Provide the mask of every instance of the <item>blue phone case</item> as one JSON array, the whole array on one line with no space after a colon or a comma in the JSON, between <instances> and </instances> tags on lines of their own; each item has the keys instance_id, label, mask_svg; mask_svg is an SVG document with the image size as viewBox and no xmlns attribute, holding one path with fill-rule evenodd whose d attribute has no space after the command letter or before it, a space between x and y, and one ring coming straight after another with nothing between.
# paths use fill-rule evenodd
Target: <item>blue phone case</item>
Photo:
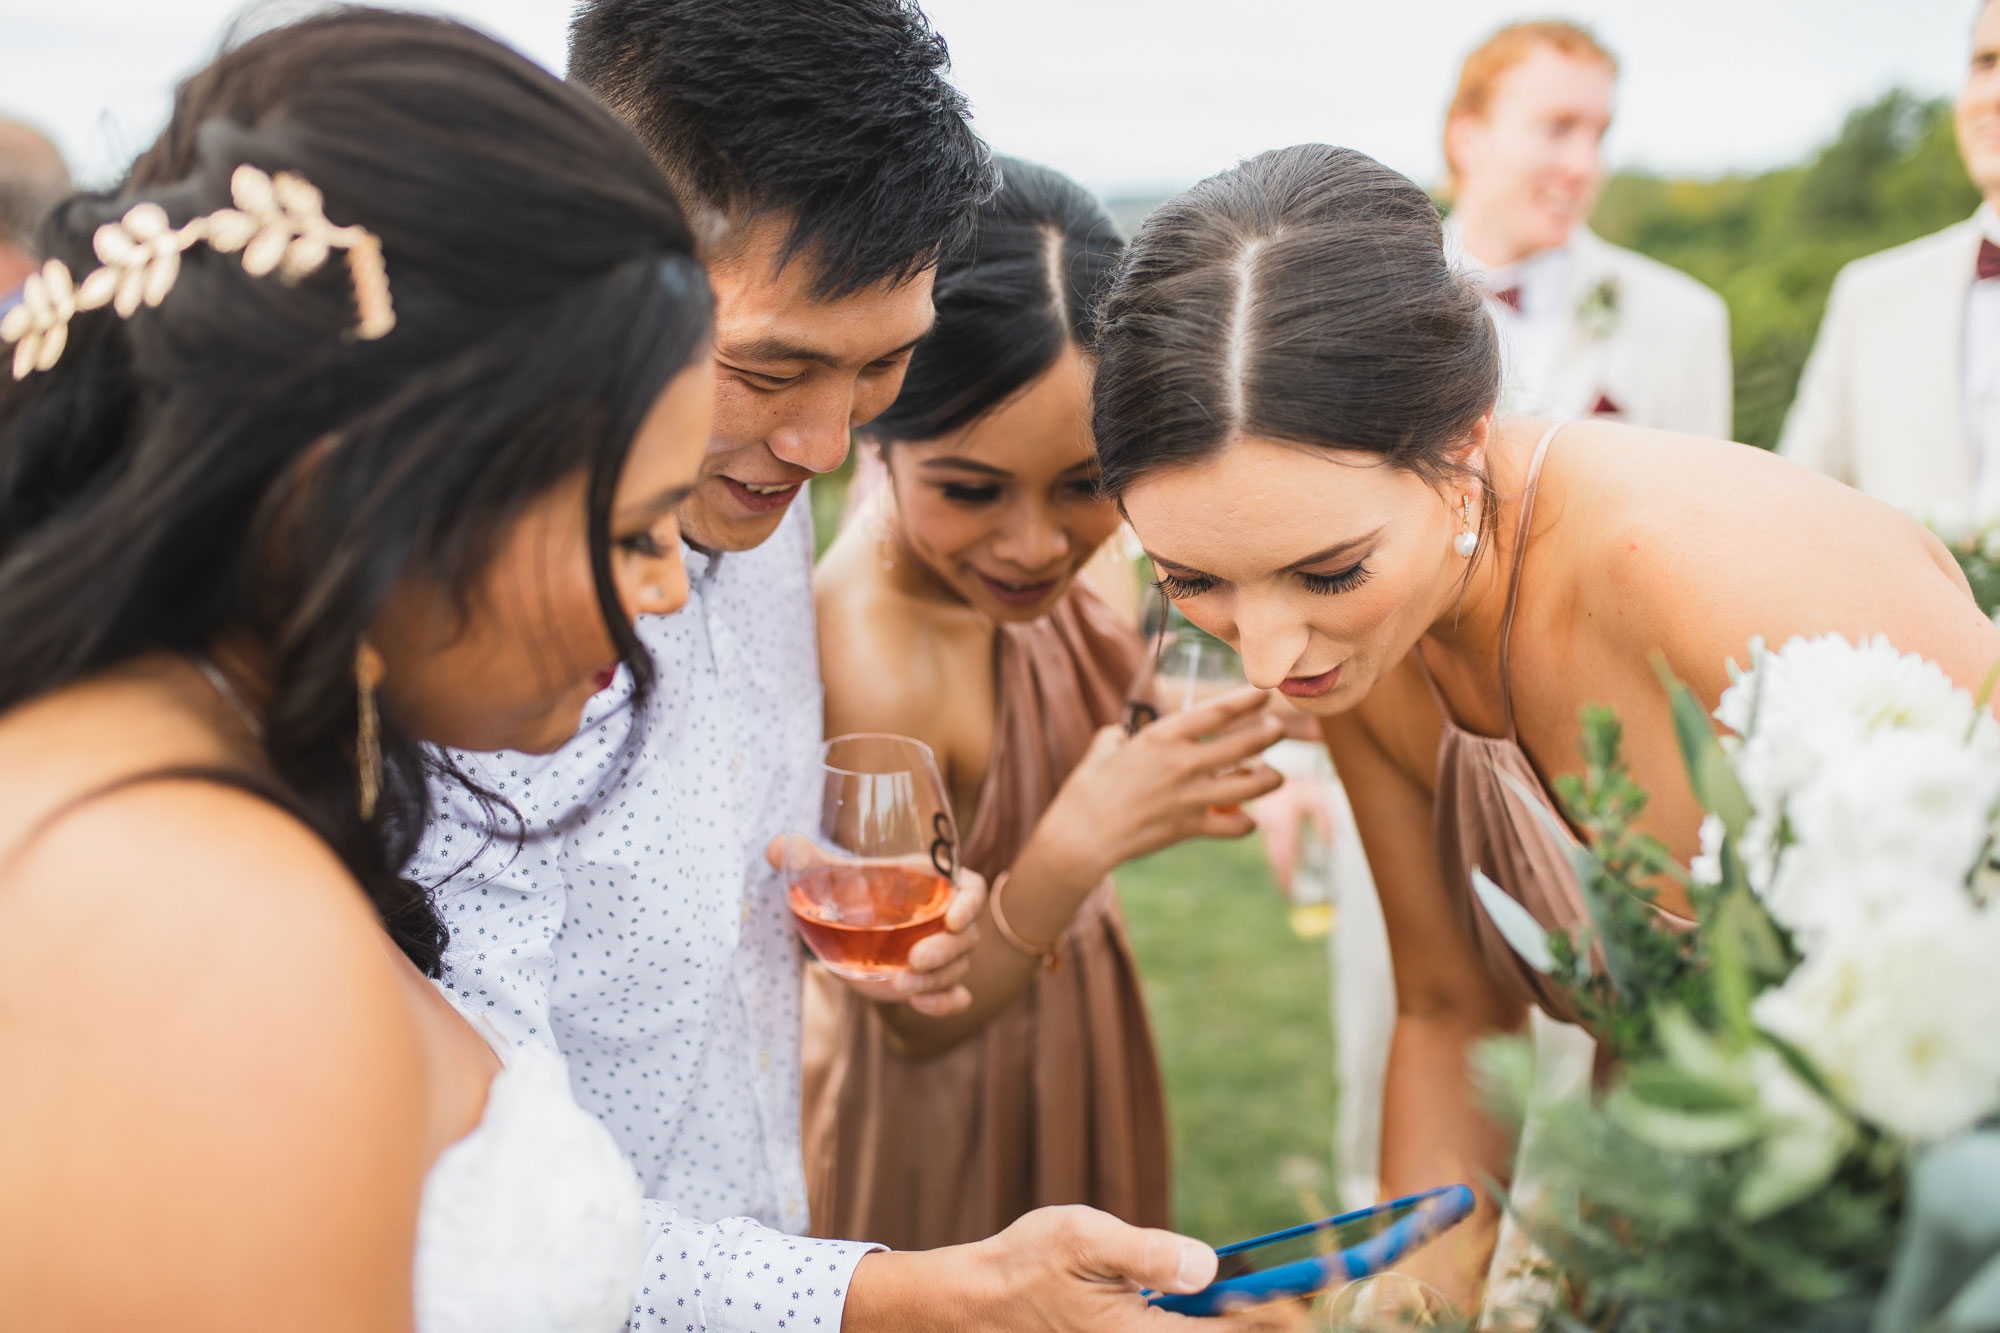
<instances>
[{"instance_id":1,"label":"blue phone case","mask_svg":"<svg viewBox=\"0 0 2000 1333\"><path fill-rule=\"evenodd\" d=\"M1476 1205L1473 1191L1465 1185L1451 1185L1225 1246L1217 1250L1219 1258L1354 1222L1413 1204L1416 1209L1381 1232L1349 1248L1218 1281L1196 1293L1151 1296L1150 1304L1177 1314L1209 1317L1251 1305L1318 1294L1340 1283L1382 1272L1419 1246L1468 1216Z\"/></svg>"}]
</instances>

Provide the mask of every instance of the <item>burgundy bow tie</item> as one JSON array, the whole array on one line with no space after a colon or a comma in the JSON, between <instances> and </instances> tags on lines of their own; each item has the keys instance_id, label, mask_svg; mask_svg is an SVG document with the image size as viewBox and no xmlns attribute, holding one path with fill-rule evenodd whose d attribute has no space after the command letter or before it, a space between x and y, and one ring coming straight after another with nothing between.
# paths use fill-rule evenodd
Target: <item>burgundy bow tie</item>
<instances>
[{"instance_id":1,"label":"burgundy bow tie","mask_svg":"<svg viewBox=\"0 0 2000 1333\"><path fill-rule=\"evenodd\" d=\"M1518 284L1489 292L1490 296L1517 311L1521 310L1521 290ZM1982 277L1987 276L1985 269L1985 254L1982 250L1981 264L1982 268Z\"/></svg>"},{"instance_id":2,"label":"burgundy bow tie","mask_svg":"<svg viewBox=\"0 0 2000 1333\"><path fill-rule=\"evenodd\" d=\"M1989 238L1983 238L1978 254L1976 266L1977 279L1982 281L2000 277L2000 245Z\"/></svg>"}]
</instances>

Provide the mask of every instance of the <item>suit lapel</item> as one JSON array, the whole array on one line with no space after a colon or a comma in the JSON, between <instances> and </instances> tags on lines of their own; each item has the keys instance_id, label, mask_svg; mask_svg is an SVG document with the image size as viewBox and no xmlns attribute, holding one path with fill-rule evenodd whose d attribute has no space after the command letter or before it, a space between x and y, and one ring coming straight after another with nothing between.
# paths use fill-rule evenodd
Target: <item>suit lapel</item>
<instances>
[{"instance_id":1,"label":"suit lapel","mask_svg":"<svg viewBox=\"0 0 2000 1333\"><path fill-rule=\"evenodd\" d=\"M1970 495L1979 481L1980 463L1963 410L1963 349L1966 296L1976 260L1978 232L1969 222L1947 234L1926 258L1924 269L1911 275L1904 301L1898 303L1906 318L1883 332L1901 345L1891 354L1900 373L1890 376L1869 376L1884 395L1892 395L1907 435L1894 446L1907 467L1911 441L1935 441L1924 453L1934 460L1939 471L1930 488L1934 493Z\"/></svg>"},{"instance_id":2,"label":"suit lapel","mask_svg":"<svg viewBox=\"0 0 2000 1333\"><path fill-rule=\"evenodd\" d=\"M1561 347L1547 396L1550 416L1569 419L1591 416L1610 387L1604 382L1609 365L1609 339L1578 316L1593 291L1614 275L1603 246L1588 229L1580 225L1574 229L1569 246L1570 256L1563 292L1564 318ZM1631 405L1613 402L1621 414Z\"/></svg>"}]
</instances>

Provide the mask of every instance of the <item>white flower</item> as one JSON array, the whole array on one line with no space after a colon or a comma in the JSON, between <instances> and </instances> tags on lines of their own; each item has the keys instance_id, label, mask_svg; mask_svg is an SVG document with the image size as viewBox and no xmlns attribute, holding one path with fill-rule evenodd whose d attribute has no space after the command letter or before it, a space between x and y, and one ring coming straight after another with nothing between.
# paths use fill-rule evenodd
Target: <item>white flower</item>
<instances>
[{"instance_id":1,"label":"white flower","mask_svg":"<svg viewBox=\"0 0 2000 1333\"><path fill-rule=\"evenodd\" d=\"M1699 829L1700 851L1690 862L1690 876L1694 882L1712 888L1720 885L1722 881L1721 851L1726 835L1726 828L1720 816L1711 813L1704 818Z\"/></svg>"},{"instance_id":2,"label":"white flower","mask_svg":"<svg viewBox=\"0 0 2000 1333\"><path fill-rule=\"evenodd\" d=\"M1928 730L1963 739L1972 732L1976 711L1970 693L1958 687L1942 669L1916 654L1900 654L1883 634L1853 646L1837 634L1808 639L1793 638L1776 654L1753 652L1753 666L1724 692L1714 716L1744 739L1745 750L1757 745L1827 749L1827 745L1813 745L1813 735L1833 723L1847 737L1886 728ZM1974 742L1985 752L2000 759L2000 724L1981 714Z\"/></svg>"},{"instance_id":3,"label":"white flower","mask_svg":"<svg viewBox=\"0 0 2000 1333\"><path fill-rule=\"evenodd\" d=\"M1914 654L1900 654L1879 634L1857 647L1833 634L1813 639L1794 638L1775 655L1752 643L1752 665L1725 690L1714 716L1738 734L1723 743L1754 812L1738 848L1752 886L1762 895L1793 899L1789 890L1803 885L1816 895L1835 851L1794 869L1785 862L1814 853L1785 847L1786 840L1809 840L1794 824L1802 817L1817 830L1838 827L1849 815L1864 828L1844 831L1861 838L1879 822L1891 846L1926 837L1932 817L1945 819L1981 805L1990 814L1993 788L1981 778L1956 802L1928 783L1922 796L1904 793L1902 785L1922 781L1928 764L1946 765L1957 775L2000 770L2000 725L1935 665ZM1863 755L1881 735L1922 735L1937 743L1928 749L1907 746L1870 757ZM1930 849L1926 865L1963 858L1956 873L1970 870L1973 854L1956 838L1944 849ZM1795 812L1795 797L1830 773L1835 785ZM1801 913L1795 900L1777 915L1795 929ZM1892 761L1890 769L1871 775L1869 765Z\"/></svg>"},{"instance_id":4,"label":"white flower","mask_svg":"<svg viewBox=\"0 0 2000 1333\"><path fill-rule=\"evenodd\" d=\"M1810 954L1829 933L1880 920L1907 907L1920 896L1945 896L1960 902L1989 842L1996 803L2000 805L2000 765L1949 737L1930 731L1891 730L1873 733L1829 760L1791 796L1786 812L1793 844L1785 850L1761 893L1774 916Z\"/></svg>"},{"instance_id":5,"label":"white flower","mask_svg":"<svg viewBox=\"0 0 2000 1333\"><path fill-rule=\"evenodd\" d=\"M1917 900L1885 920L1832 933L1780 986L1757 997L1752 1014L1760 1027L1803 1051L1841 1099L1863 1117L1892 1135L1914 1142L1932 1141L1962 1131L2000 1106L2000 916L1973 908L1967 900L1939 896Z\"/></svg>"}]
</instances>

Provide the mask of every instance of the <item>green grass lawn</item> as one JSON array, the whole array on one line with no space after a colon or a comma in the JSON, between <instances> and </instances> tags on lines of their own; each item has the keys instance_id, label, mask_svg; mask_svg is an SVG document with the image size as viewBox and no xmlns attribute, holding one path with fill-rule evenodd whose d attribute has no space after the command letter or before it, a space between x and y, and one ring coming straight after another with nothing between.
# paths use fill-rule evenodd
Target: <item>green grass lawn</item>
<instances>
[{"instance_id":1,"label":"green grass lawn","mask_svg":"<svg viewBox=\"0 0 2000 1333\"><path fill-rule=\"evenodd\" d=\"M1166 1079L1174 1149L1174 1212L1177 1229L1214 1243L1225 1243L1332 1212L1334 1084L1326 941L1299 939L1288 926L1286 904L1268 874L1257 841L1187 843L1125 867L1117 873L1122 900L1144 981Z\"/></svg>"}]
</instances>

